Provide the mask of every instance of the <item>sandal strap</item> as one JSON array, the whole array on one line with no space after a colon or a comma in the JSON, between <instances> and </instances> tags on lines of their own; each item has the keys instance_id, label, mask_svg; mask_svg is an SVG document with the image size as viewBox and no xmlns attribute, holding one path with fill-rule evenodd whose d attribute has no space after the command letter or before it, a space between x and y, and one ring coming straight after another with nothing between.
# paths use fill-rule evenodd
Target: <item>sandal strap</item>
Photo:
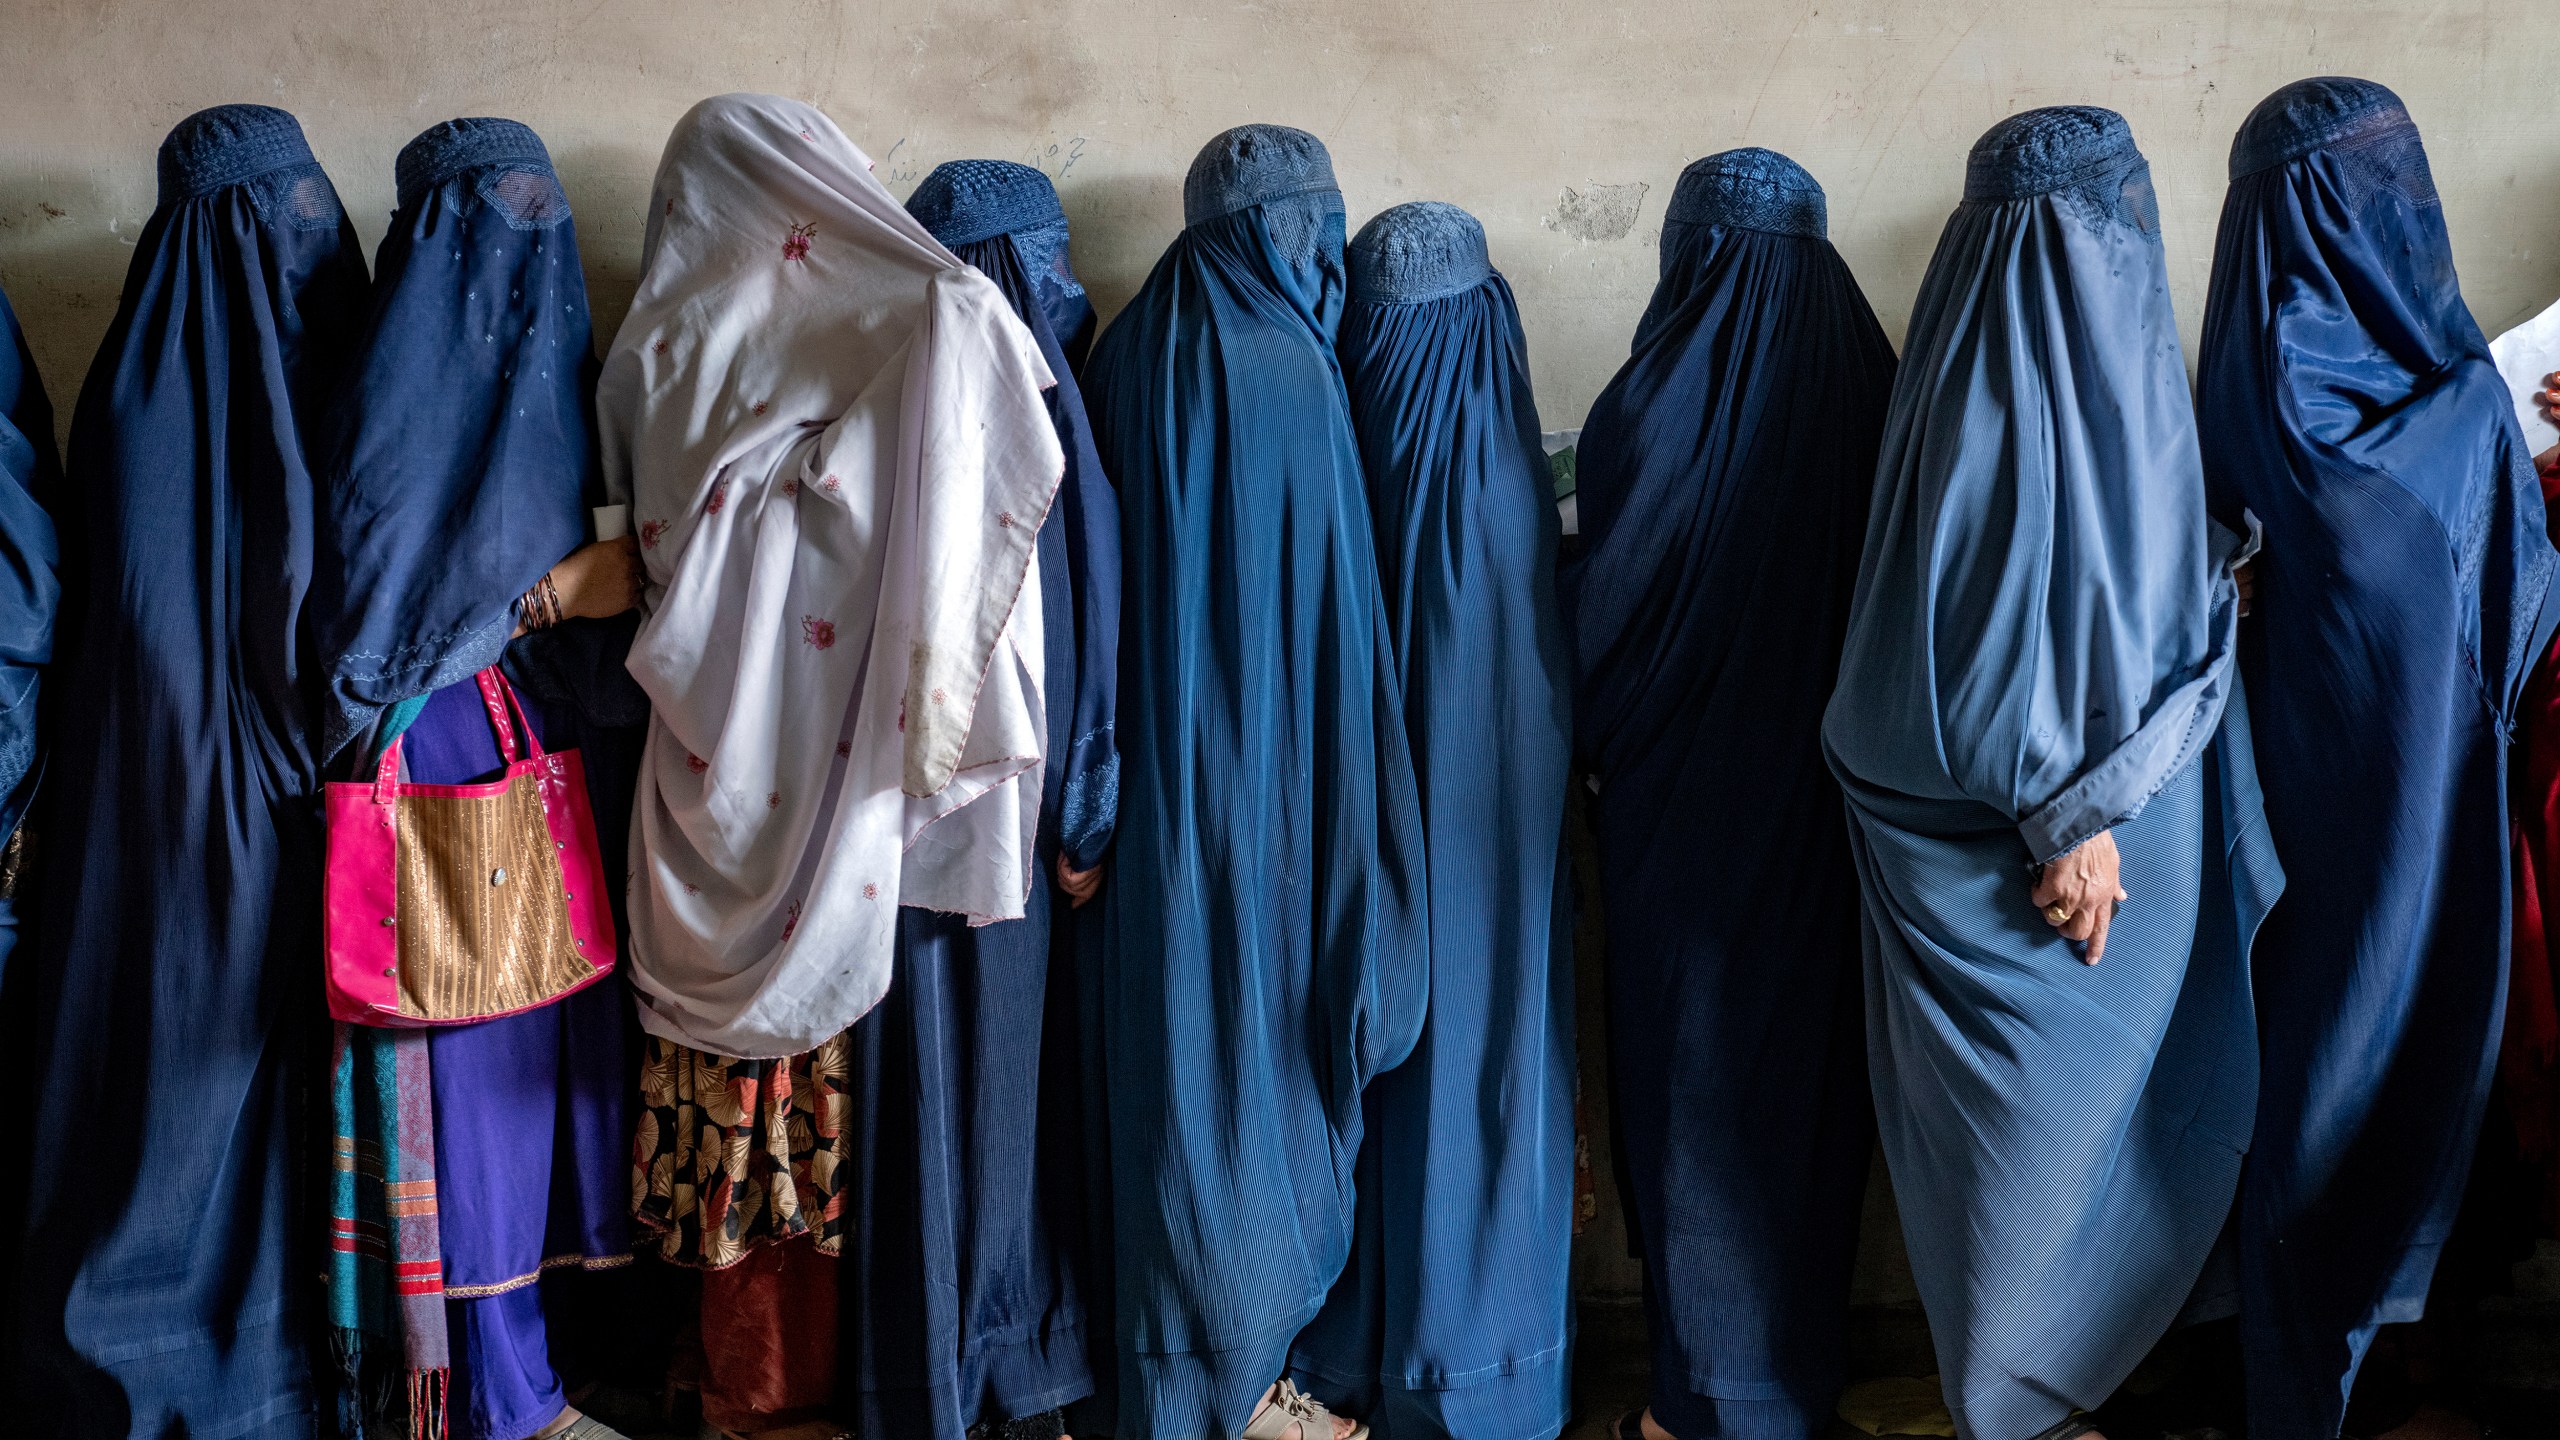
<instances>
[{"instance_id":1,"label":"sandal strap","mask_svg":"<svg viewBox=\"0 0 2560 1440\"><path fill-rule=\"evenodd\" d=\"M1296 1440L1333 1440L1334 1416L1322 1403L1299 1389L1289 1380L1283 1379L1276 1384L1269 1404L1245 1427L1239 1440L1292 1440L1291 1431L1296 1430Z\"/></svg>"}]
</instances>

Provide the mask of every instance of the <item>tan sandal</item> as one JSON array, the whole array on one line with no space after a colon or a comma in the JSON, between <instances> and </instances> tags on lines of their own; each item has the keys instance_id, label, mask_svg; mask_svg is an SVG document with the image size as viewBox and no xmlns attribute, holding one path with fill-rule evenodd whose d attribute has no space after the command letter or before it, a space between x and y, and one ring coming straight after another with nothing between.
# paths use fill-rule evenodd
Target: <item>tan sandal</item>
<instances>
[{"instance_id":1,"label":"tan sandal","mask_svg":"<svg viewBox=\"0 0 2560 1440\"><path fill-rule=\"evenodd\" d=\"M1334 1440L1336 1417L1321 1403L1297 1388L1292 1382L1284 1378L1276 1383L1268 1402L1247 1425L1238 1440L1292 1440L1291 1429L1297 1430L1296 1440ZM1357 1420L1343 1440L1369 1440L1369 1427Z\"/></svg>"}]
</instances>

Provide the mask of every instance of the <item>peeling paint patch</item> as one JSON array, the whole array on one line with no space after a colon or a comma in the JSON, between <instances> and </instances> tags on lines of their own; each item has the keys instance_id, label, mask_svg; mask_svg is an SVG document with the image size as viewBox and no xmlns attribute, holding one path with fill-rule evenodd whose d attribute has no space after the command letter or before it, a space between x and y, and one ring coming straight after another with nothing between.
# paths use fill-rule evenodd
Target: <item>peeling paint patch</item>
<instances>
[{"instance_id":1,"label":"peeling paint patch","mask_svg":"<svg viewBox=\"0 0 2560 1440\"><path fill-rule=\"evenodd\" d=\"M1643 182L1620 184L1588 184L1580 190L1566 186L1556 210L1541 220L1547 229L1558 230L1585 242L1602 243L1623 239L1635 228L1642 200L1650 188Z\"/></svg>"}]
</instances>

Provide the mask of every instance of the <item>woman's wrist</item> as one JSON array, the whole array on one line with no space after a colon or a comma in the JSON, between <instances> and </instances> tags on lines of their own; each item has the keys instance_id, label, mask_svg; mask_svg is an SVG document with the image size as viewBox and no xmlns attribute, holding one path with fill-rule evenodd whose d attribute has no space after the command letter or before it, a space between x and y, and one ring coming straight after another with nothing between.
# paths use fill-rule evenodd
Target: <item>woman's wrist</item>
<instances>
[{"instance_id":1,"label":"woman's wrist","mask_svg":"<svg viewBox=\"0 0 2560 1440\"><path fill-rule=\"evenodd\" d=\"M546 572L519 600L520 629L528 632L548 629L558 625L565 615L558 589L550 572Z\"/></svg>"}]
</instances>

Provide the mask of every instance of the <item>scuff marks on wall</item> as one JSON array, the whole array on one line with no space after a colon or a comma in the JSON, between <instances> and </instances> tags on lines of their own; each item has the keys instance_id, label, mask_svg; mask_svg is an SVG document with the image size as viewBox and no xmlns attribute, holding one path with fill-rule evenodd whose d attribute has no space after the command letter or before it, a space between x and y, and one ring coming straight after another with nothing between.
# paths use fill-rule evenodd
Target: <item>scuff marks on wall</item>
<instances>
[{"instance_id":1,"label":"scuff marks on wall","mask_svg":"<svg viewBox=\"0 0 2560 1440\"><path fill-rule=\"evenodd\" d=\"M1580 189L1564 187L1557 208L1541 220L1546 229L1560 231L1586 243L1606 243L1624 238L1634 230L1649 186L1641 181L1621 184L1588 183Z\"/></svg>"}]
</instances>

